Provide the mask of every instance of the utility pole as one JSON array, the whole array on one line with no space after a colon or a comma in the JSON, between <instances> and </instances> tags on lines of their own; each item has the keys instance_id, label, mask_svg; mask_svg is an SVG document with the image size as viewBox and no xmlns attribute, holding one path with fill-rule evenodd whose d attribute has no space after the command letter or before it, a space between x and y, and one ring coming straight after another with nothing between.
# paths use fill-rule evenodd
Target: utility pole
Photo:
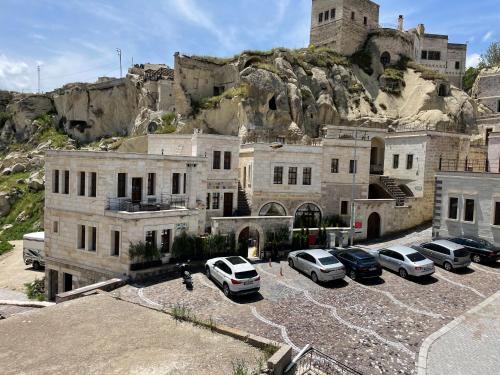
<instances>
[{"instance_id":1,"label":"utility pole","mask_svg":"<svg viewBox=\"0 0 500 375\"><path fill-rule=\"evenodd\" d=\"M120 48L116 48L116 51L119 57L120 69L120 78L122 78L122 50Z\"/></svg>"},{"instance_id":2,"label":"utility pole","mask_svg":"<svg viewBox=\"0 0 500 375\"><path fill-rule=\"evenodd\" d=\"M41 72L40 65L37 65L37 84L38 82L37 91L39 95L41 91L41 83L40 74Z\"/></svg>"}]
</instances>

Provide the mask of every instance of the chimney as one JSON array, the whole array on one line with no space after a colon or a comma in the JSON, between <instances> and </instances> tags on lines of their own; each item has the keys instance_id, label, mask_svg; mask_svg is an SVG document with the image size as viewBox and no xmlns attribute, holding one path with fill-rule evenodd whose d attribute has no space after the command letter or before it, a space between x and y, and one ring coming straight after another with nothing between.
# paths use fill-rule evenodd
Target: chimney
<instances>
[{"instance_id":1,"label":"chimney","mask_svg":"<svg viewBox=\"0 0 500 375\"><path fill-rule=\"evenodd\" d=\"M418 24L416 30L417 28L417 32L419 36L423 36L425 33L425 28L424 24Z\"/></svg>"},{"instance_id":2,"label":"chimney","mask_svg":"<svg viewBox=\"0 0 500 375\"><path fill-rule=\"evenodd\" d=\"M403 31L404 27L404 17L403 15L399 15L398 21L398 25L397 29L400 31Z\"/></svg>"}]
</instances>

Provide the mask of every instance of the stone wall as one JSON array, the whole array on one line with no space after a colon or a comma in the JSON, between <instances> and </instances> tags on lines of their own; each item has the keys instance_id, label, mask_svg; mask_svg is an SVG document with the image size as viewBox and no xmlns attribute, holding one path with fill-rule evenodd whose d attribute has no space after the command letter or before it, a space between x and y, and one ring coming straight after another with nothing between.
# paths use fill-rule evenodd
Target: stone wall
<instances>
[{"instance_id":1,"label":"stone wall","mask_svg":"<svg viewBox=\"0 0 500 375\"><path fill-rule=\"evenodd\" d=\"M500 113L500 68L496 67L481 71L474 85L472 92L473 97L479 100L479 102L489 108L493 112Z\"/></svg>"}]
</instances>

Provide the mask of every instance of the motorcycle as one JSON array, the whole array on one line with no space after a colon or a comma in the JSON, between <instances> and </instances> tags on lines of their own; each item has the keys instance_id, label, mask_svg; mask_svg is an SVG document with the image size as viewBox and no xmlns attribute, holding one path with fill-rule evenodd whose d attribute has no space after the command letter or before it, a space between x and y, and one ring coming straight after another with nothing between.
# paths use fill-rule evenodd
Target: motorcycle
<instances>
[{"instance_id":1,"label":"motorcycle","mask_svg":"<svg viewBox=\"0 0 500 375\"><path fill-rule=\"evenodd\" d=\"M178 264L176 265L181 277L183 278L183 284L187 286L185 287L189 290L193 290L193 283L192 276L189 270L189 265L190 261L188 259L187 263Z\"/></svg>"}]
</instances>

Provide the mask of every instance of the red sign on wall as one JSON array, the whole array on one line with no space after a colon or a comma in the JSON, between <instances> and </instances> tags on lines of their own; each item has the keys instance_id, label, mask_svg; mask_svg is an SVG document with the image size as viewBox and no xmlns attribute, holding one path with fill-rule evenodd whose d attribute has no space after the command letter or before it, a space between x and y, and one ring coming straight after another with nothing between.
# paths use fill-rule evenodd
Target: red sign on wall
<instances>
[{"instance_id":1,"label":"red sign on wall","mask_svg":"<svg viewBox=\"0 0 500 375\"><path fill-rule=\"evenodd\" d=\"M364 224L360 221L356 221L355 224L355 229L362 229L363 225Z\"/></svg>"}]
</instances>

